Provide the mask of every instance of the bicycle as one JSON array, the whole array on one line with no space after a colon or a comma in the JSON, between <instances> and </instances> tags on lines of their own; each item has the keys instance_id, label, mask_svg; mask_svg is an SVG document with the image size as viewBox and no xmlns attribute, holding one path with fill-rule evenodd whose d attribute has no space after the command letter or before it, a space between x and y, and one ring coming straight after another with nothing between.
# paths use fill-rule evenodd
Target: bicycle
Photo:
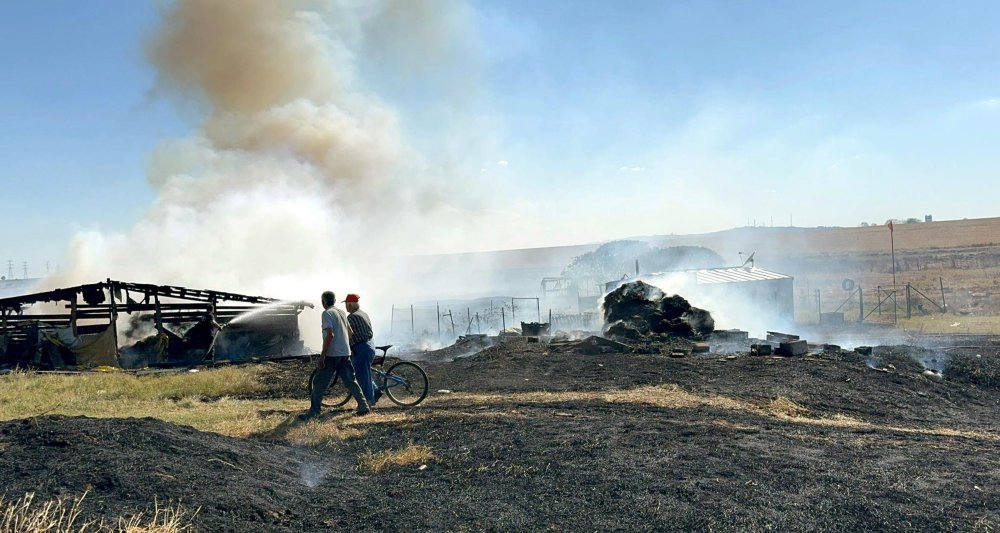
<instances>
[{"instance_id":1,"label":"bicycle","mask_svg":"<svg viewBox=\"0 0 1000 533\"><path fill-rule=\"evenodd\" d=\"M400 406L409 407L416 406L426 398L429 388L428 378L424 370L417 364L407 361L399 361L391 365L388 369L384 370L387 352L393 345L375 347L383 353L373 358L372 367L372 374L377 390L382 392L394 403ZM339 374L336 374L323 397L335 399L335 403L329 404L324 403L324 407L339 407L345 405L352 397L350 393L339 379ZM311 397L315 377L319 370L315 369L309 377L308 388Z\"/></svg>"}]
</instances>

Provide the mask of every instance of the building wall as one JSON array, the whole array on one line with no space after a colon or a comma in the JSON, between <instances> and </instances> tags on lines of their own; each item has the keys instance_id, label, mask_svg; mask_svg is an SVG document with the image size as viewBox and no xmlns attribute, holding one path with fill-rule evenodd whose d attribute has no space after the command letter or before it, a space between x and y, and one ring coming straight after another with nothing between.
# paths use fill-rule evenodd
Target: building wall
<instances>
[{"instance_id":1,"label":"building wall","mask_svg":"<svg viewBox=\"0 0 1000 533\"><path fill-rule=\"evenodd\" d=\"M749 304L762 315L782 321L790 321L794 319L794 294L792 277L783 279L711 284L703 284L698 287L699 290L711 295L715 301L723 304L727 301L736 301L745 305Z\"/></svg>"}]
</instances>

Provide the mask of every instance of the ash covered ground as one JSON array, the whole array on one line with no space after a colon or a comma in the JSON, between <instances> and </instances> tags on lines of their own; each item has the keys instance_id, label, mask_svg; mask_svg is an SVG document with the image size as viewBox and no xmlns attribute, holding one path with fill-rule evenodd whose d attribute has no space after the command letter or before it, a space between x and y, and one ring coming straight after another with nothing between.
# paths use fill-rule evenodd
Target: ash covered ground
<instances>
[{"instance_id":1,"label":"ash covered ground","mask_svg":"<svg viewBox=\"0 0 1000 533\"><path fill-rule=\"evenodd\" d=\"M584 354L521 338L501 343L452 362L427 362L433 393L423 405L407 411L386 403L358 435L312 447L289 445L278 430L239 440L150 419L116 420L43 416L0 424L0 484L9 496L37 490L39 497L89 491L87 513L111 516L149 508L154 498L202 507L193 524L203 531L298 531L331 529L492 530L994 530L1000 526L1000 430L997 413L1000 406L1000 343L980 338L981 347L950 350L941 377L929 376L922 361L940 351L906 346L877 347L869 358L850 351L814 352L801 358L717 354L674 359L665 354L610 353ZM415 463L374 474L358 467L358 458L367 452L396 449L411 443L431 448L433 457L422 471ZM266 364L267 398L304 398L305 363ZM351 416L342 410L314 424L345 424Z\"/></svg>"}]
</instances>

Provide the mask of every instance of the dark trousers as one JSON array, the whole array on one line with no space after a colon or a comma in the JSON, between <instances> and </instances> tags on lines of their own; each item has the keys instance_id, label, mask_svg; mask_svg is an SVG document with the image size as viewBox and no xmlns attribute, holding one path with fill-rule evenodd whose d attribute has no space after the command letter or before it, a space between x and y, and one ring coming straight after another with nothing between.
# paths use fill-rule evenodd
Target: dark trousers
<instances>
[{"instance_id":1,"label":"dark trousers","mask_svg":"<svg viewBox=\"0 0 1000 533\"><path fill-rule=\"evenodd\" d=\"M319 414L323 397L329 385L333 381L335 374L339 376L356 401L359 409L363 409L368 407L367 401L356 379L353 366L349 357L326 357L324 368L317 372L313 382L310 411Z\"/></svg>"}]
</instances>

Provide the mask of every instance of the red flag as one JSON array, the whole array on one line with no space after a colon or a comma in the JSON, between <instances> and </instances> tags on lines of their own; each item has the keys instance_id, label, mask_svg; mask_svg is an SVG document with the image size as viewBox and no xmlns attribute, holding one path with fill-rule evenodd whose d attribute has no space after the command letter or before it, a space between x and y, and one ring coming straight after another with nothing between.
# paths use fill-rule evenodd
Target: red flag
<instances>
[{"instance_id":1,"label":"red flag","mask_svg":"<svg viewBox=\"0 0 1000 533\"><path fill-rule=\"evenodd\" d=\"M890 232L893 232L893 223L890 221L887 225Z\"/></svg>"}]
</instances>

